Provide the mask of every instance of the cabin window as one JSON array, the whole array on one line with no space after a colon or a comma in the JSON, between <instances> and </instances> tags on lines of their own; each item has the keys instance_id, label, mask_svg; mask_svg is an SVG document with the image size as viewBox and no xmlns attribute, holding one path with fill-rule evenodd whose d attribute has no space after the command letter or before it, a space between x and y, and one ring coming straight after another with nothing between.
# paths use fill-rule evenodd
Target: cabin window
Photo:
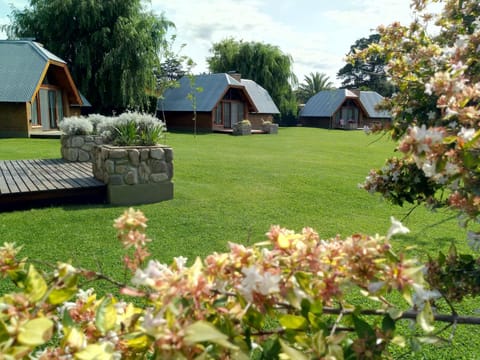
<instances>
[{"instance_id":1,"label":"cabin window","mask_svg":"<svg viewBox=\"0 0 480 360\"><path fill-rule=\"evenodd\" d=\"M38 94L37 94L34 99L31 105L31 114L32 126L37 126L41 125L41 118L39 115L39 105Z\"/></svg>"},{"instance_id":2,"label":"cabin window","mask_svg":"<svg viewBox=\"0 0 480 360\"><path fill-rule=\"evenodd\" d=\"M41 87L32 104L32 125L42 125L44 130L53 129L58 128L58 123L62 120L64 115L63 110L63 105L62 92L58 89L50 87L46 88Z\"/></svg>"},{"instance_id":3,"label":"cabin window","mask_svg":"<svg viewBox=\"0 0 480 360\"><path fill-rule=\"evenodd\" d=\"M215 117L214 124L217 125L221 125L223 123L222 120L222 107L221 103L217 105L215 111Z\"/></svg>"}]
</instances>

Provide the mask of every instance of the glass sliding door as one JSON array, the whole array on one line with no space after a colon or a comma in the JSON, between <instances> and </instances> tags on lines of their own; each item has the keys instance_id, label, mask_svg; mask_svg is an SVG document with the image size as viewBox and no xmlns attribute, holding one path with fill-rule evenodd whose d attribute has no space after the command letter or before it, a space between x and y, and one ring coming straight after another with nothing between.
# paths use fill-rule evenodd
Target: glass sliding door
<instances>
[{"instance_id":1,"label":"glass sliding door","mask_svg":"<svg viewBox=\"0 0 480 360\"><path fill-rule=\"evenodd\" d=\"M39 91L40 107L40 115L42 120L41 122L43 131L44 130L49 130L50 128L50 120L49 107L49 103L48 90L46 89L40 89Z\"/></svg>"},{"instance_id":2,"label":"glass sliding door","mask_svg":"<svg viewBox=\"0 0 480 360\"><path fill-rule=\"evenodd\" d=\"M63 104L61 91L56 89L49 89L41 88L38 95L32 104L32 124L42 125L43 130L55 129L58 128L58 122L63 119ZM39 101L39 105L38 107L37 101Z\"/></svg>"}]
</instances>

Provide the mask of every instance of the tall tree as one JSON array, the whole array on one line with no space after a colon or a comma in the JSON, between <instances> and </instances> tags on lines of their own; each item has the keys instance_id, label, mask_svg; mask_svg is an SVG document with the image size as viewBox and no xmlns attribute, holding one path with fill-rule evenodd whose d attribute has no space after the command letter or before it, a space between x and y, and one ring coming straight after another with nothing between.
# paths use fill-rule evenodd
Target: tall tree
<instances>
[{"instance_id":1,"label":"tall tree","mask_svg":"<svg viewBox=\"0 0 480 360\"><path fill-rule=\"evenodd\" d=\"M75 81L81 90L87 97L96 111L108 112L115 109L135 108L145 110L151 103L150 96L156 85L154 70L160 68L158 54L167 43L165 35L167 30L174 25L162 15L158 16L143 9L142 0L111 0L107 1L95 0L31 0L29 6L23 10L14 10L12 15L13 23L9 33L10 37L33 37L51 51L67 61Z\"/></svg>"},{"instance_id":2,"label":"tall tree","mask_svg":"<svg viewBox=\"0 0 480 360\"><path fill-rule=\"evenodd\" d=\"M317 93L323 90L328 90L334 88L334 86L330 79L326 74L317 72L313 73L313 72L304 77L304 82L300 84L296 92L297 99L301 103L305 103L313 96Z\"/></svg>"},{"instance_id":3,"label":"tall tree","mask_svg":"<svg viewBox=\"0 0 480 360\"><path fill-rule=\"evenodd\" d=\"M214 44L210 50L213 55L207 59L210 71L215 72L223 72L236 71L242 74L242 77L254 80L268 91L281 112L282 121L286 121L296 116L297 108L292 86L296 84L297 80L292 70L293 61L291 56L283 53L277 46L256 42L248 42L238 41L230 38Z\"/></svg>"},{"instance_id":4,"label":"tall tree","mask_svg":"<svg viewBox=\"0 0 480 360\"><path fill-rule=\"evenodd\" d=\"M364 90L370 90L375 91L384 96L390 96L394 91L394 87L387 77L385 71L386 58L380 54L373 54L365 59L355 59L348 63L338 71L337 78L342 79L342 88L356 88ZM356 41L350 48L348 55L351 56L357 52L366 49L370 44L374 44L380 41L380 34L373 34L366 38L362 38Z\"/></svg>"}]
</instances>

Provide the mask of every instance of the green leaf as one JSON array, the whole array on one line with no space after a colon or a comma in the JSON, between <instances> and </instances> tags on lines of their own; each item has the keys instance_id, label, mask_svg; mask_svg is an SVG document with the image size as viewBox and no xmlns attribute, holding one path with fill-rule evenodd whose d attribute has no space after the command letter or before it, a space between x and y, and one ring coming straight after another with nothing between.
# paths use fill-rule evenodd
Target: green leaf
<instances>
[{"instance_id":1,"label":"green leaf","mask_svg":"<svg viewBox=\"0 0 480 360\"><path fill-rule=\"evenodd\" d=\"M74 288L68 288L56 289L52 290L48 297L48 302L53 305L57 305L67 301L73 297L76 293L77 291L76 287Z\"/></svg>"},{"instance_id":2,"label":"green leaf","mask_svg":"<svg viewBox=\"0 0 480 360\"><path fill-rule=\"evenodd\" d=\"M399 336L395 336L391 341L391 343L396 345L400 347L404 347L406 346L406 342L405 337L397 335Z\"/></svg>"},{"instance_id":3,"label":"green leaf","mask_svg":"<svg viewBox=\"0 0 480 360\"><path fill-rule=\"evenodd\" d=\"M30 320L20 327L19 334L17 338L18 342L24 345L31 346L37 346L45 344L51 337L53 332L53 328L54 324L52 320L44 317L40 318L37 318Z\"/></svg>"},{"instance_id":4,"label":"green leaf","mask_svg":"<svg viewBox=\"0 0 480 360\"><path fill-rule=\"evenodd\" d=\"M97 344L92 344L88 345L85 349L75 354L75 359L82 360L114 360L113 353L113 349L108 348L107 344L105 343L101 345Z\"/></svg>"},{"instance_id":5,"label":"green leaf","mask_svg":"<svg viewBox=\"0 0 480 360\"><path fill-rule=\"evenodd\" d=\"M321 355L325 353L327 344L326 341L323 331L318 331L313 337L313 345L317 353L317 354Z\"/></svg>"},{"instance_id":6,"label":"green leaf","mask_svg":"<svg viewBox=\"0 0 480 360\"><path fill-rule=\"evenodd\" d=\"M297 272L296 274L295 272L295 277L299 285L302 290L308 293L310 288L311 281L311 277L309 274L302 272Z\"/></svg>"},{"instance_id":7,"label":"green leaf","mask_svg":"<svg viewBox=\"0 0 480 360\"><path fill-rule=\"evenodd\" d=\"M372 327L367 322L360 318L354 315L353 316L353 321L356 333L358 334L358 337L364 339L375 338L375 333Z\"/></svg>"},{"instance_id":8,"label":"green leaf","mask_svg":"<svg viewBox=\"0 0 480 360\"><path fill-rule=\"evenodd\" d=\"M25 283L26 293L31 301L34 302L41 300L46 293L48 288L46 282L39 272L35 268L33 265L30 265L28 272L27 278Z\"/></svg>"},{"instance_id":9,"label":"green leaf","mask_svg":"<svg viewBox=\"0 0 480 360\"><path fill-rule=\"evenodd\" d=\"M423 310L417 315L417 321L422 329L426 332L429 333L433 331L434 329L433 322L434 324L434 316L429 302L425 302Z\"/></svg>"},{"instance_id":10,"label":"green leaf","mask_svg":"<svg viewBox=\"0 0 480 360\"><path fill-rule=\"evenodd\" d=\"M426 344L431 344L433 345L442 343L446 343L446 340L436 336L426 336L424 337L419 337L417 338L419 342Z\"/></svg>"},{"instance_id":11,"label":"green leaf","mask_svg":"<svg viewBox=\"0 0 480 360\"><path fill-rule=\"evenodd\" d=\"M11 338L6 326L3 321L0 321L0 344L5 342L9 340Z\"/></svg>"},{"instance_id":12,"label":"green leaf","mask_svg":"<svg viewBox=\"0 0 480 360\"><path fill-rule=\"evenodd\" d=\"M279 319L280 324L286 329L292 329L296 330L301 329L305 329L307 326L307 321L304 317L295 315L285 314L287 315L282 315Z\"/></svg>"},{"instance_id":13,"label":"green leaf","mask_svg":"<svg viewBox=\"0 0 480 360\"><path fill-rule=\"evenodd\" d=\"M385 333L389 332L393 333L395 330L395 326L396 328L395 321L389 316L391 315L385 315L382 321L382 331Z\"/></svg>"},{"instance_id":14,"label":"green leaf","mask_svg":"<svg viewBox=\"0 0 480 360\"><path fill-rule=\"evenodd\" d=\"M74 274L75 275L67 276L64 275L62 287L60 288L53 289L50 293L48 297L48 302L53 305L60 304L72 298L77 292L78 275Z\"/></svg>"},{"instance_id":15,"label":"green leaf","mask_svg":"<svg viewBox=\"0 0 480 360\"><path fill-rule=\"evenodd\" d=\"M256 329L261 329L264 325L265 319L263 315L262 314L251 307L250 307L244 317L245 322L250 326Z\"/></svg>"},{"instance_id":16,"label":"green leaf","mask_svg":"<svg viewBox=\"0 0 480 360\"><path fill-rule=\"evenodd\" d=\"M394 320L395 320L399 319L403 314L403 311L397 308L389 308L387 311L390 318Z\"/></svg>"},{"instance_id":17,"label":"green leaf","mask_svg":"<svg viewBox=\"0 0 480 360\"><path fill-rule=\"evenodd\" d=\"M101 303L97 311L95 321L96 326L103 335L114 328L116 323L117 317L117 313L115 307L113 306L111 298L105 297Z\"/></svg>"},{"instance_id":18,"label":"green leaf","mask_svg":"<svg viewBox=\"0 0 480 360\"><path fill-rule=\"evenodd\" d=\"M189 326L186 331L187 335L185 338L185 342L192 344L204 342L211 342L230 349L237 350L239 348L228 341L228 337L208 322L204 321L197 321L197 322Z\"/></svg>"},{"instance_id":19,"label":"green leaf","mask_svg":"<svg viewBox=\"0 0 480 360\"><path fill-rule=\"evenodd\" d=\"M64 328L64 332L65 336L63 342L66 345L70 348L76 349L80 349L83 345L84 347L85 339L85 335L79 330L75 327L70 327L72 328Z\"/></svg>"},{"instance_id":20,"label":"green leaf","mask_svg":"<svg viewBox=\"0 0 480 360\"><path fill-rule=\"evenodd\" d=\"M284 341L280 340L280 343L283 353L293 360L308 360L308 358L301 352L286 344Z\"/></svg>"},{"instance_id":21,"label":"green leaf","mask_svg":"<svg viewBox=\"0 0 480 360\"><path fill-rule=\"evenodd\" d=\"M279 358L279 355L281 350L281 346L279 341L277 337L276 336L270 339L269 339L262 345L263 351L261 355L260 360L275 360Z\"/></svg>"}]
</instances>

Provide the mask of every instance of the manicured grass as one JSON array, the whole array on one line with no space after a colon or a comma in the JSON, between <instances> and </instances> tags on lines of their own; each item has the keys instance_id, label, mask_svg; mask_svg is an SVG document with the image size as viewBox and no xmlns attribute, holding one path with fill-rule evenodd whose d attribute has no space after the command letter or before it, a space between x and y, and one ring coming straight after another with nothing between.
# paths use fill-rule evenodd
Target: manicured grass
<instances>
[{"instance_id":1,"label":"manicured grass","mask_svg":"<svg viewBox=\"0 0 480 360\"><path fill-rule=\"evenodd\" d=\"M174 200L160 203L138 206L149 219L148 234L153 240L150 248L155 258L168 263L172 257L182 255L190 259L226 249L229 241L251 244L265 239L264 234L273 223L296 230L308 225L315 228L323 238L354 233L385 234L389 227L391 214L400 220L411 208L394 207L358 188L371 167L379 167L393 151L394 144L383 138L368 136L358 131L333 131L305 128L281 128L278 135L258 135L239 137L217 134L198 135L184 134L167 134L166 143L174 148L175 184ZM121 264L122 253L112 226L113 221L125 208L106 205L89 206L69 206L21 211L0 214L0 238L4 241L13 241L24 246L24 256L47 261L71 259L74 265L97 269L122 280L124 274ZM428 253L436 255L439 250L446 251L453 240L461 251L467 251L464 230L459 229L452 213L445 211L432 213L419 206L404 222L411 230L410 234L396 238L393 243L399 251L415 245L408 253L425 261ZM60 140L0 139L0 158L7 159L50 158L59 157ZM472 326L460 326L453 342L454 346L427 350L423 359L470 359L480 352L480 331ZM478 307L473 299L462 305L462 312L471 313ZM110 287L105 284L94 284L101 291L109 291Z\"/></svg>"},{"instance_id":2,"label":"manicured grass","mask_svg":"<svg viewBox=\"0 0 480 360\"><path fill-rule=\"evenodd\" d=\"M26 159L61 158L59 140L43 139L20 139L16 138L10 139L0 139L0 159L5 160Z\"/></svg>"}]
</instances>

